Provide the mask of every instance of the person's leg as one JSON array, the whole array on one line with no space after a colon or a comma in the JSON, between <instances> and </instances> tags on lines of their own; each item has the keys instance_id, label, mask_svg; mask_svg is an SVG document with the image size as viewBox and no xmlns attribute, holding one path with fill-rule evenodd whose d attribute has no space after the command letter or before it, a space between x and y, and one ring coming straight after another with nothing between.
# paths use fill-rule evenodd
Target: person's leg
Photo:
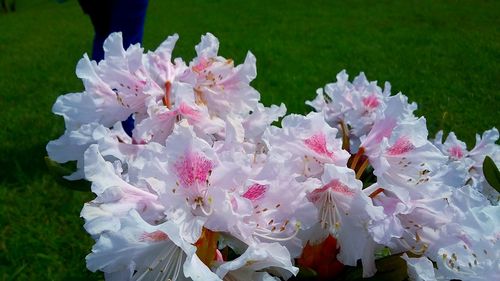
<instances>
[{"instance_id":1,"label":"person's leg","mask_svg":"<svg viewBox=\"0 0 500 281\"><path fill-rule=\"evenodd\" d=\"M106 39L111 32L112 6L112 0L79 0L80 5L83 11L88 14L91 20L95 32L94 36L92 52L92 59L98 62L104 58L103 45L104 40Z\"/></svg>"},{"instance_id":2,"label":"person's leg","mask_svg":"<svg viewBox=\"0 0 500 281\"><path fill-rule=\"evenodd\" d=\"M85 13L89 15L94 28L95 33L93 45L92 59L98 62L104 58L103 43L110 33L115 32L122 32L123 42L125 50L130 44L142 43L143 32L146 12L148 4L148 0L79 0L80 5ZM128 119L122 122L123 128L128 135L132 136L132 131L134 127L134 121L131 115Z\"/></svg>"},{"instance_id":3,"label":"person's leg","mask_svg":"<svg viewBox=\"0 0 500 281\"><path fill-rule=\"evenodd\" d=\"M142 42L144 27L145 17L148 4L148 0L112 0L112 7L110 32L122 32L124 49L128 48L129 45ZM135 124L134 120L131 114L128 119L122 122L122 125L126 133L131 137Z\"/></svg>"},{"instance_id":4,"label":"person's leg","mask_svg":"<svg viewBox=\"0 0 500 281\"><path fill-rule=\"evenodd\" d=\"M122 32L123 38L123 43L125 48L132 44L138 43L142 43L142 42L146 12L148 4L148 0L112 0L111 27L111 32L115 32L119 31Z\"/></svg>"}]
</instances>

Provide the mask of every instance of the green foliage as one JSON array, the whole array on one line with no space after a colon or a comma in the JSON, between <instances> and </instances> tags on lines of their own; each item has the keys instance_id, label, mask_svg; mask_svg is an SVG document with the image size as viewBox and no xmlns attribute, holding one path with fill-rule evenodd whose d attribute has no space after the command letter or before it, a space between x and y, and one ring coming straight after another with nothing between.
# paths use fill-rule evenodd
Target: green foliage
<instances>
[{"instance_id":1,"label":"green foliage","mask_svg":"<svg viewBox=\"0 0 500 281\"><path fill-rule=\"evenodd\" d=\"M71 190L80 191L90 191L90 182L84 180L70 181L62 178L71 174L75 171L75 168L70 168L62 165L52 160L48 156L44 157L46 165L49 171L49 173L53 175L54 181L58 182L60 185L65 187Z\"/></svg>"},{"instance_id":2,"label":"green foliage","mask_svg":"<svg viewBox=\"0 0 500 281\"><path fill-rule=\"evenodd\" d=\"M10 12L15 12L16 8L16 1L14 0L9 0L11 1L5 0L1 0L1 5L0 3L1 11L5 13Z\"/></svg>"},{"instance_id":3,"label":"green foliage","mask_svg":"<svg viewBox=\"0 0 500 281\"><path fill-rule=\"evenodd\" d=\"M378 258L375 262L377 270L376 274L370 278L363 278L363 270L360 261L357 267L349 266L345 266L343 272L336 276L334 280L319 279L316 272L309 268L300 268L299 274L290 281L360 281L364 280L369 281L404 281L408 279L406 262L401 257L402 254L396 254L394 255L387 255L382 258Z\"/></svg>"},{"instance_id":4,"label":"green foliage","mask_svg":"<svg viewBox=\"0 0 500 281\"><path fill-rule=\"evenodd\" d=\"M493 188L499 192L500 192L500 172L494 161L493 161L491 157L487 156L486 156L483 163L483 172L486 180Z\"/></svg>"},{"instance_id":5,"label":"green foliage","mask_svg":"<svg viewBox=\"0 0 500 281\"><path fill-rule=\"evenodd\" d=\"M221 55L242 63L248 49L257 56L258 76L253 85L261 94L265 104L285 102L290 112L305 113L310 110L303 101L314 98L316 88L333 81L340 70L346 69L352 78L363 70L370 80L390 81L394 92L402 91L419 104L418 114L426 116L431 136L439 129L455 131L460 138L471 144L476 133L498 125L499 99L500 19L497 15L500 5L499 1L375 1L237 1L223 0L211 1L186 0L182 1L151 1L146 22L144 42L145 49L153 49L171 33L178 32L181 38L173 55L189 60L194 56L194 46L204 32L211 32L221 40ZM64 133L63 119L51 114L51 107L58 95L82 90L83 86L74 73L76 63L83 53L91 51L93 31L89 18L82 13L75 0L60 4L52 0L16 0L16 13L0 13L0 119L2 123L0 130L0 280L101 280L103 274L94 274L86 270L84 257L90 251L93 241L84 231L79 214L83 203L92 199L92 194L71 191L61 186L48 174L44 160L46 143Z\"/></svg>"},{"instance_id":6,"label":"green foliage","mask_svg":"<svg viewBox=\"0 0 500 281\"><path fill-rule=\"evenodd\" d=\"M408 279L406 262L401 258L401 254L397 254L376 260L376 264L377 272L373 277L369 278L362 278L362 269L361 265L356 267L348 267L342 275L337 279L340 281L360 281L364 280L369 281L403 281Z\"/></svg>"}]
</instances>

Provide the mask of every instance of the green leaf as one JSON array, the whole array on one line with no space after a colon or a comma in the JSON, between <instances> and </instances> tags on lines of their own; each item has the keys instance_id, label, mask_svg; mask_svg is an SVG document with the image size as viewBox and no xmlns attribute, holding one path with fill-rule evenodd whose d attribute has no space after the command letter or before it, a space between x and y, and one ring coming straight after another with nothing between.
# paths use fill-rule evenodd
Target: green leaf
<instances>
[{"instance_id":1,"label":"green leaf","mask_svg":"<svg viewBox=\"0 0 500 281\"><path fill-rule=\"evenodd\" d=\"M401 258L401 254L397 254L382 258L375 261L377 270L376 274L372 277L368 278L362 278L362 269L361 265L354 267L348 267L347 269L338 280L361 281L403 281L408 279L406 262Z\"/></svg>"},{"instance_id":2,"label":"green leaf","mask_svg":"<svg viewBox=\"0 0 500 281\"><path fill-rule=\"evenodd\" d=\"M391 256L392 253L391 252L390 248L386 247L384 247L384 248L376 252L375 253L375 258L377 259L384 258L390 256Z\"/></svg>"},{"instance_id":3,"label":"green leaf","mask_svg":"<svg viewBox=\"0 0 500 281\"><path fill-rule=\"evenodd\" d=\"M500 192L500 172L498 168L490 156L486 156L483 163L483 173L487 182L497 191Z\"/></svg>"},{"instance_id":4,"label":"green leaf","mask_svg":"<svg viewBox=\"0 0 500 281\"><path fill-rule=\"evenodd\" d=\"M61 164L54 161L47 156L46 155L44 159L48 169L50 173L58 184L64 187L72 190L81 191L90 191L90 182L83 180L70 181L62 178L71 174L74 172L70 168L62 166Z\"/></svg>"},{"instance_id":5,"label":"green leaf","mask_svg":"<svg viewBox=\"0 0 500 281\"><path fill-rule=\"evenodd\" d=\"M68 168L61 165L61 164L54 161L47 156L46 155L44 159L47 167L51 173L51 174L59 176L65 176L69 175L74 171L72 171Z\"/></svg>"},{"instance_id":6,"label":"green leaf","mask_svg":"<svg viewBox=\"0 0 500 281\"><path fill-rule=\"evenodd\" d=\"M300 267L299 265L299 272L295 279L296 280L316 280L317 278L317 271L316 273L313 269L306 267Z\"/></svg>"}]
</instances>

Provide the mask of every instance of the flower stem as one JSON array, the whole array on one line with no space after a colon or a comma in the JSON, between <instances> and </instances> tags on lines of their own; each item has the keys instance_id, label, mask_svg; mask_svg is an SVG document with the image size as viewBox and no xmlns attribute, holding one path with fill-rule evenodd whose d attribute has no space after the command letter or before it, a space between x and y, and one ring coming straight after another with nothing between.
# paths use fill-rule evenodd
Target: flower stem
<instances>
[{"instance_id":1,"label":"flower stem","mask_svg":"<svg viewBox=\"0 0 500 281\"><path fill-rule=\"evenodd\" d=\"M339 123L341 127L342 133L342 149L343 149L349 152L350 150L349 130L349 129L343 120L342 119Z\"/></svg>"},{"instance_id":2,"label":"flower stem","mask_svg":"<svg viewBox=\"0 0 500 281\"><path fill-rule=\"evenodd\" d=\"M364 148L362 147L360 147L358 151L355 155L353 159L353 161L350 166L351 169L356 170L356 167L358 162L360 158L364 153Z\"/></svg>"},{"instance_id":3,"label":"flower stem","mask_svg":"<svg viewBox=\"0 0 500 281\"><path fill-rule=\"evenodd\" d=\"M356 178L359 179L360 179L361 176L367 167L368 167L369 161L367 156L362 163L359 169L360 170L357 170L356 174Z\"/></svg>"},{"instance_id":4,"label":"flower stem","mask_svg":"<svg viewBox=\"0 0 500 281\"><path fill-rule=\"evenodd\" d=\"M385 190L382 188L378 188L368 196L371 198L374 198L375 197L379 194L383 192Z\"/></svg>"}]
</instances>

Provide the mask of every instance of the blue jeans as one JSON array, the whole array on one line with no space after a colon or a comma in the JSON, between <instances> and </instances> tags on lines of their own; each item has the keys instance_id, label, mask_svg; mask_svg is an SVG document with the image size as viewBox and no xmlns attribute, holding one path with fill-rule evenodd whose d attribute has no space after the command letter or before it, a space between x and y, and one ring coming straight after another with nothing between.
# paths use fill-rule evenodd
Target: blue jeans
<instances>
[{"instance_id":1,"label":"blue jeans","mask_svg":"<svg viewBox=\"0 0 500 281\"><path fill-rule=\"evenodd\" d=\"M124 48L128 48L129 45L142 42L144 27L145 17L148 4L148 0L79 0L80 5L85 13L89 15L95 32L93 43L92 60L101 61L104 57L103 42L112 32L122 32ZM128 119L122 122L123 128L131 137L134 126L134 121L131 115Z\"/></svg>"}]
</instances>

